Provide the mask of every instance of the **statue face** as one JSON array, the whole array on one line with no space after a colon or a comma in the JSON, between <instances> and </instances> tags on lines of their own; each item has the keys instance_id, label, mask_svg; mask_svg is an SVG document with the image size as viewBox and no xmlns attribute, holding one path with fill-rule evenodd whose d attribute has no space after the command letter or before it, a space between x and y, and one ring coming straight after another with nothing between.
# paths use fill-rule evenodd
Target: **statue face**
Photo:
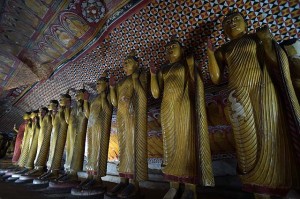
<instances>
[{"instance_id":1,"label":"statue face","mask_svg":"<svg viewBox=\"0 0 300 199\"><path fill-rule=\"evenodd\" d=\"M26 113L25 113L23 117L24 120L29 120L30 119L30 115Z\"/></svg>"},{"instance_id":2,"label":"statue face","mask_svg":"<svg viewBox=\"0 0 300 199\"><path fill-rule=\"evenodd\" d=\"M32 112L30 115L30 118L33 119L37 116L37 113Z\"/></svg>"},{"instance_id":3,"label":"statue face","mask_svg":"<svg viewBox=\"0 0 300 199\"><path fill-rule=\"evenodd\" d=\"M50 102L50 104L48 106L48 110L51 110L49 111L56 109L57 107L58 106L54 103Z\"/></svg>"},{"instance_id":4,"label":"statue face","mask_svg":"<svg viewBox=\"0 0 300 199\"><path fill-rule=\"evenodd\" d=\"M177 43L172 43L166 46L166 52L169 59L170 60L178 60L176 59L180 58L181 54L181 46Z\"/></svg>"},{"instance_id":5,"label":"statue face","mask_svg":"<svg viewBox=\"0 0 300 199\"><path fill-rule=\"evenodd\" d=\"M132 58L129 58L125 59L124 63L124 67L123 69L127 76L131 75L137 68L138 67L138 63L134 60Z\"/></svg>"},{"instance_id":6,"label":"statue face","mask_svg":"<svg viewBox=\"0 0 300 199\"><path fill-rule=\"evenodd\" d=\"M234 39L240 36L245 34L246 32L246 27L247 29L246 23L241 15L237 13L238 14L233 14L225 18L223 22L223 28L225 32L225 33L230 39Z\"/></svg>"},{"instance_id":7,"label":"statue face","mask_svg":"<svg viewBox=\"0 0 300 199\"><path fill-rule=\"evenodd\" d=\"M98 92L99 93L100 93L106 90L107 86L107 83L103 80L98 80L96 84L96 88Z\"/></svg>"},{"instance_id":8,"label":"statue face","mask_svg":"<svg viewBox=\"0 0 300 199\"><path fill-rule=\"evenodd\" d=\"M81 91L77 91L76 95L75 96L76 101L79 101L84 99L84 93Z\"/></svg>"},{"instance_id":9,"label":"statue face","mask_svg":"<svg viewBox=\"0 0 300 199\"><path fill-rule=\"evenodd\" d=\"M68 102L70 99L63 96L62 95L59 101L60 106L66 106Z\"/></svg>"}]
</instances>

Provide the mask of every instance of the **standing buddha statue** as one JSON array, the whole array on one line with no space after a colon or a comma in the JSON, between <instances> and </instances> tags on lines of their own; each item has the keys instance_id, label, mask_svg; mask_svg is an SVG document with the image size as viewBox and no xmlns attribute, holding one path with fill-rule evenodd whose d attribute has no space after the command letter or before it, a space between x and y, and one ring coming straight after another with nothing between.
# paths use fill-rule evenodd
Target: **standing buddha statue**
<instances>
[{"instance_id":1,"label":"standing buddha statue","mask_svg":"<svg viewBox=\"0 0 300 199\"><path fill-rule=\"evenodd\" d=\"M170 183L170 188L164 198L169 199L179 197L179 193L180 183L184 183L184 191L181 198L197 198L196 185L200 179L203 186L214 186L214 180L212 170L212 165L205 105L204 96L205 98L203 83L198 72L195 69L193 56L185 56L183 48L181 44L176 38L172 38L170 42L166 45L166 51L169 64L163 65L157 75L156 67L152 64L151 67L151 91L154 98L159 98L163 89L161 108L161 122L163 137L163 142L164 158L162 168L165 177ZM197 175L201 173L201 177Z\"/></svg>"},{"instance_id":2,"label":"standing buddha statue","mask_svg":"<svg viewBox=\"0 0 300 199\"><path fill-rule=\"evenodd\" d=\"M87 134L87 161L86 170L89 177L84 181L76 188L72 189L71 193L78 196L95 195L100 195L105 192L105 188L101 179L101 177L106 176L108 153L109 142L111 125L112 111L112 107L109 96L108 91L107 74L105 71L97 82L96 87L98 94L94 100L93 99L90 106L88 100L89 96L85 94L84 101L84 106L85 114L88 119Z\"/></svg>"},{"instance_id":3,"label":"standing buddha statue","mask_svg":"<svg viewBox=\"0 0 300 199\"><path fill-rule=\"evenodd\" d=\"M213 48L209 39L208 46L209 70L212 81L217 84L220 83L224 67L228 67L229 76L228 81L229 94L228 101L228 107L230 120L233 130L238 163L238 169L245 191L254 192L256 198L270 198L270 195L278 195L285 194L290 188L294 187L299 188L299 162L296 162L296 156L300 151L294 149L300 149L299 142L300 137L299 133L300 115L300 110L299 103L292 85L287 58L284 52L274 40L266 25L252 34L247 33L247 25L243 17L240 13L230 13L224 18L223 26L226 36L231 40L222 46L214 52ZM293 140L296 147L293 148Z\"/></svg>"},{"instance_id":4,"label":"standing buddha statue","mask_svg":"<svg viewBox=\"0 0 300 199\"><path fill-rule=\"evenodd\" d=\"M66 159L64 167L66 173L55 180L55 181L49 184L50 187L55 188L67 188L72 187L81 182L78 179L77 172L82 170L84 158L85 145L87 122L87 118L85 114L86 111L84 105L84 96L87 92L84 88L77 91L75 97L77 106L72 108L71 111L68 123L68 130L66 144Z\"/></svg>"},{"instance_id":5,"label":"standing buddha statue","mask_svg":"<svg viewBox=\"0 0 300 199\"><path fill-rule=\"evenodd\" d=\"M24 135L25 130L26 126L28 123L30 113L28 112L26 112L23 117L23 122L19 127L19 129L14 128L14 130L18 133L16 139L15 145L13 158L12 159L12 163L15 165L17 165L19 159L21 154L21 146Z\"/></svg>"},{"instance_id":6,"label":"standing buddha statue","mask_svg":"<svg viewBox=\"0 0 300 199\"><path fill-rule=\"evenodd\" d=\"M49 153L50 141L52 129L52 115L56 113L58 105L58 101L56 100L51 100L49 105L48 108L44 107L40 108L39 112L40 122L40 132L38 140L38 144L37 153L34 165L34 169L28 172L24 175L20 177L20 180L23 180L32 179L39 176L43 174L44 168L46 166L47 158Z\"/></svg>"},{"instance_id":7,"label":"standing buddha statue","mask_svg":"<svg viewBox=\"0 0 300 199\"><path fill-rule=\"evenodd\" d=\"M119 149L119 158L120 162L118 167L119 175L122 181L105 195L112 197L117 196L120 198L128 198L136 196L139 194L139 182L142 181L147 180L148 176L147 151L147 107L146 84L146 74L142 72L139 72L139 66L138 59L133 51L126 58L124 62L124 69L126 76L116 86L114 77L110 77L110 95L113 106L117 107L117 125Z\"/></svg>"},{"instance_id":8,"label":"standing buddha statue","mask_svg":"<svg viewBox=\"0 0 300 199\"><path fill-rule=\"evenodd\" d=\"M50 144L49 154L47 164L48 171L40 176L39 176L37 180L36 178L33 183L36 184L42 184L47 183L50 181L48 180L53 180L59 177L59 172L61 165L62 158L65 146L67 134L69 115L70 117L70 111L71 97L69 94L69 89L66 94L63 94L60 96L59 107L60 105L58 113L55 114L55 116L52 116L52 126L53 124L52 130Z\"/></svg>"},{"instance_id":9,"label":"standing buddha statue","mask_svg":"<svg viewBox=\"0 0 300 199\"><path fill-rule=\"evenodd\" d=\"M25 163L24 168L23 170L19 171L12 175L13 178L18 178L23 174L33 169L35 157L36 156L38 139L40 128L39 123L39 119L38 114L39 110L36 110L32 112L30 116L32 122L30 127L27 135L28 145L28 155L27 155Z\"/></svg>"}]
</instances>

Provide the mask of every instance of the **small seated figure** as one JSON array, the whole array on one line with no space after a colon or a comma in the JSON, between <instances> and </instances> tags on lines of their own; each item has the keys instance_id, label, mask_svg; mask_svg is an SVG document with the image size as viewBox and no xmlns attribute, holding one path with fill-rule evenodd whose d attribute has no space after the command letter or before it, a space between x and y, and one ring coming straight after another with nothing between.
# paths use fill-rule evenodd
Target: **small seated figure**
<instances>
[{"instance_id":1,"label":"small seated figure","mask_svg":"<svg viewBox=\"0 0 300 199\"><path fill-rule=\"evenodd\" d=\"M47 164L48 171L40 176L36 179L34 180L34 184L42 184L47 183L50 181L48 180L53 180L59 177L59 172L61 165L62 158L65 146L67 134L69 115L70 117L70 111L71 97L69 94L69 89L66 94L62 94L60 97L59 105L60 105L58 113L53 117L52 118L52 126L53 124L52 130L49 153Z\"/></svg>"},{"instance_id":2,"label":"small seated figure","mask_svg":"<svg viewBox=\"0 0 300 199\"><path fill-rule=\"evenodd\" d=\"M214 180L212 170L212 164L208 132L208 127L206 114L203 83L198 72L194 66L194 60L193 56L185 56L183 46L174 36L166 46L166 52L169 63L163 65L157 75L156 67L151 64L151 91L154 98L159 98L162 91L161 116L161 120L163 139L164 158L162 168L165 177L170 183L170 188L164 197L166 199L178 198L179 197L183 199L188 198L197 199L196 185L200 182L203 186L214 186ZM184 192L180 197L180 184L184 184Z\"/></svg>"},{"instance_id":3,"label":"small seated figure","mask_svg":"<svg viewBox=\"0 0 300 199\"><path fill-rule=\"evenodd\" d=\"M85 143L87 123L87 118L85 114L86 111L84 105L84 97L88 91L83 88L76 92L76 102L77 106L71 108L70 116L68 122L68 129L66 141L66 160L64 166L65 174L56 179L55 181L50 183L49 186L53 188L64 188L71 187L75 186L81 182L78 179L77 172L82 170L84 158Z\"/></svg>"},{"instance_id":4,"label":"small seated figure","mask_svg":"<svg viewBox=\"0 0 300 199\"><path fill-rule=\"evenodd\" d=\"M109 142L111 125L112 111L112 106L110 101L110 97L108 91L107 74L108 73L104 72L98 81L96 86L98 94L94 100L93 99L90 106L88 100L89 95L85 95L84 100L84 107L85 113L88 118L87 135L87 163L86 167L88 178L84 181L77 187L72 189L71 194L79 196L96 195L100 195L105 192L105 188L102 182L101 176L102 177L106 176L108 153Z\"/></svg>"},{"instance_id":5,"label":"small seated figure","mask_svg":"<svg viewBox=\"0 0 300 199\"><path fill-rule=\"evenodd\" d=\"M35 178L43 174L46 164L49 152L50 145L50 141L52 129L52 117L54 117L57 111L58 104L58 100L51 100L49 106L48 104L48 108L44 107L40 108L39 112L40 122L40 132L38 140L38 146L37 153L34 165L34 169L28 172L24 175L20 177L20 180L24 180L31 179Z\"/></svg>"},{"instance_id":6,"label":"small seated figure","mask_svg":"<svg viewBox=\"0 0 300 199\"><path fill-rule=\"evenodd\" d=\"M106 193L106 196L110 197L129 198L139 196L139 182L147 180L148 176L147 149L147 105L146 86L147 78L145 73L139 71L139 62L134 52L133 52L127 56L124 62L124 69L126 77L120 81L116 86L115 83L114 77L110 77L110 95L113 106L117 107L117 125L119 148L120 149L119 158L120 162L118 167L119 175L121 179L119 184L111 190Z\"/></svg>"},{"instance_id":7,"label":"small seated figure","mask_svg":"<svg viewBox=\"0 0 300 199\"><path fill-rule=\"evenodd\" d=\"M272 35L266 26L259 28L256 32L251 34L247 32L247 24L241 14L237 12L227 14L222 23L225 34L230 40L215 51L209 39L208 48L209 70L212 81L217 84L221 81L223 75L224 67L228 67L229 76L228 81L229 94L228 101L229 116L233 131L237 155L238 167L238 171L245 190L249 192L253 192L256 198L270 198L271 195L284 195L291 188L299 188L300 177L299 174L299 162L300 148L299 144L300 134L300 107L292 83L289 71L288 60L285 53L274 40Z\"/></svg>"}]
</instances>

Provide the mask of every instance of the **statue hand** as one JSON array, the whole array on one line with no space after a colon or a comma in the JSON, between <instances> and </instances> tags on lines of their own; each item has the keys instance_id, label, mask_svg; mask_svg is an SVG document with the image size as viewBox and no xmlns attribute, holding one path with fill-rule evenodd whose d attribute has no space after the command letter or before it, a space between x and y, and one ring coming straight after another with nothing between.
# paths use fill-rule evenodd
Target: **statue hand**
<instances>
[{"instance_id":1,"label":"statue hand","mask_svg":"<svg viewBox=\"0 0 300 199\"><path fill-rule=\"evenodd\" d=\"M83 98L85 98L83 99L87 101L89 98L90 95L87 90L86 92L85 90Z\"/></svg>"},{"instance_id":2,"label":"statue hand","mask_svg":"<svg viewBox=\"0 0 300 199\"><path fill-rule=\"evenodd\" d=\"M112 75L109 80L109 83L110 87L115 87L116 83L115 77Z\"/></svg>"},{"instance_id":3,"label":"statue hand","mask_svg":"<svg viewBox=\"0 0 300 199\"><path fill-rule=\"evenodd\" d=\"M136 71L132 74L132 77L134 80L138 79L139 75L140 74Z\"/></svg>"},{"instance_id":4,"label":"statue hand","mask_svg":"<svg viewBox=\"0 0 300 199\"><path fill-rule=\"evenodd\" d=\"M267 25L263 25L265 26L259 27L256 31L256 32L259 38L263 41L269 40L272 39L272 35L270 31L268 26Z\"/></svg>"},{"instance_id":5,"label":"statue hand","mask_svg":"<svg viewBox=\"0 0 300 199\"><path fill-rule=\"evenodd\" d=\"M156 75L157 73L157 68L155 67L155 63L152 61L150 61L150 71L151 75Z\"/></svg>"}]
</instances>

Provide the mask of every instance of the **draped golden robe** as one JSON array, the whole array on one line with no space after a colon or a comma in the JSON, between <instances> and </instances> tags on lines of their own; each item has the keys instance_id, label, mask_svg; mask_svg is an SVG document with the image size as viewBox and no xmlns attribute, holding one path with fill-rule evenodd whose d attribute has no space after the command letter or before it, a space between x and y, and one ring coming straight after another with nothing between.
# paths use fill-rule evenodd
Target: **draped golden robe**
<instances>
[{"instance_id":1,"label":"draped golden robe","mask_svg":"<svg viewBox=\"0 0 300 199\"><path fill-rule=\"evenodd\" d=\"M20 157L18 161L18 165L21 167L24 167L26 163L29 152L31 139L32 133L32 123L30 120L26 125L24 133L24 135L21 148L21 153Z\"/></svg>"},{"instance_id":2,"label":"draped golden robe","mask_svg":"<svg viewBox=\"0 0 300 199\"><path fill-rule=\"evenodd\" d=\"M230 92L228 100L229 106L229 113L234 135L237 153L238 165L242 181L248 191L276 194L280 194L283 191L290 188L293 184L297 186L299 182L299 174L296 169L295 155L291 140L289 133L286 108L285 109L284 98L277 83L273 74L276 69L275 67L266 65L264 54L264 50L258 38L255 34L247 34L222 46L220 50L225 58L229 69L229 85ZM298 107L299 111L299 102Z\"/></svg>"},{"instance_id":3,"label":"draped golden robe","mask_svg":"<svg viewBox=\"0 0 300 199\"><path fill-rule=\"evenodd\" d=\"M133 179L140 181L146 180L148 177L147 147L147 110L146 83L146 76L142 73L137 80L141 83L136 85L136 87L133 86L133 81L132 76L125 77L122 81L118 83L117 88L118 106L117 119L117 123L118 139L120 151L119 156L120 161L118 169L120 176Z\"/></svg>"},{"instance_id":4,"label":"draped golden robe","mask_svg":"<svg viewBox=\"0 0 300 199\"><path fill-rule=\"evenodd\" d=\"M51 170L56 171L54 170L59 170L61 166L61 162L65 146L68 125L66 121L67 119L65 115L65 110L60 108L58 112L55 116L53 120L53 126L52 130L49 157L47 164L47 167Z\"/></svg>"},{"instance_id":5,"label":"draped golden robe","mask_svg":"<svg viewBox=\"0 0 300 199\"><path fill-rule=\"evenodd\" d=\"M49 152L50 145L50 141L52 129L52 118L50 114L46 114L41 120L40 123L40 131L38 139L37 153L35 161L35 165L36 169L42 169L45 165L46 167L46 163Z\"/></svg>"},{"instance_id":6,"label":"draped golden robe","mask_svg":"<svg viewBox=\"0 0 300 199\"><path fill-rule=\"evenodd\" d=\"M83 167L85 144L86 135L87 125L88 120L84 113L83 108L84 107L76 107L78 108L74 109L75 113L75 126L74 141L74 145L70 146L73 148L73 152L70 164L70 170L71 172L75 172L77 175L77 171L81 171Z\"/></svg>"},{"instance_id":7,"label":"draped golden robe","mask_svg":"<svg viewBox=\"0 0 300 199\"><path fill-rule=\"evenodd\" d=\"M203 83L198 73L194 71L194 64L187 64L183 58L181 61L163 66L158 76L160 87L164 90L162 98L161 109L161 121L163 138L164 156L163 168L162 169L166 179L172 181L197 184L200 180L201 185L210 186L214 186L214 181L211 163L211 157L205 106Z\"/></svg>"},{"instance_id":8,"label":"draped golden robe","mask_svg":"<svg viewBox=\"0 0 300 199\"><path fill-rule=\"evenodd\" d=\"M34 121L33 123L32 121L32 136L30 144L29 155L28 153L27 161L25 167L29 169L33 169L34 167L34 161L36 157L38 145L38 139L40 131L40 127L38 121Z\"/></svg>"},{"instance_id":9,"label":"draped golden robe","mask_svg":"<svg viewBox=\"0 0 300 199\"><path fill-rule=\"evenodd\" d=\"M108 152L110 133L112 113L112 106L106 95L103 93L97 96L92 102L90 108L90 113L88 121L87 134L87 164L86 169L88 174L96 175L102 177L106 175ZM101 95L105 95L102 99L100 95Z\"/></svg>"}]
</instances>

